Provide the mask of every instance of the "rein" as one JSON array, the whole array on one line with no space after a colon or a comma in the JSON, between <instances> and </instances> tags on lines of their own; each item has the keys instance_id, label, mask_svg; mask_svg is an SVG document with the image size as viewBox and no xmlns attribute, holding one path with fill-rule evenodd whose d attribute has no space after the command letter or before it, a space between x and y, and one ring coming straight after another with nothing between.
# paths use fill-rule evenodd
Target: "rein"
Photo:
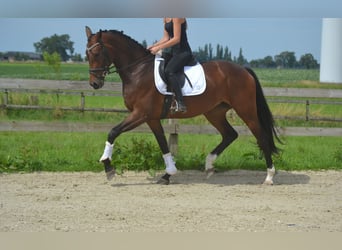
<instances>
[{"instance_id":1,"label":"rein","mask_svg":"<svg viewBox=\"0 0 342 250\"><path fill-rule=\"evenodd\" d=\"M90 74L93 74L98 77L97 72L101 71L103 72L102 77L104 77L109 74L115 73L119 73L119 72L127 69L131 67L139 64L144 62L148 62L154 60L154 58L152 57L148 60L147 60L151 55L149 54L125 66L120 68L116 68L115 70L111 70L116 67L115 66L111 61L109 55L108 56L108 51L105 45L100 41L85 49L89 52L91 53L91 50L98 46L102 46L102 52L104 53L106 60L110 62L110 64L103 67L97 68L90 68L89 71Z\"/></svg>"},{"instance_id":2,"label":"rein","mask_svg":"<svg viewBox=\"0 0 342 250\"><path fill-rule=\"evenodd\" d=\"M152 56L149 54L137 60L132 63L129 64L124 67L118 68L114 71L112 72L119 73L117 72L125 70L131 67L139 64L142 63L153 61L154 59L153 57L149 58L148 57ZM148 59L150 60L147 60Z\"/></svg>"}]
</instances>

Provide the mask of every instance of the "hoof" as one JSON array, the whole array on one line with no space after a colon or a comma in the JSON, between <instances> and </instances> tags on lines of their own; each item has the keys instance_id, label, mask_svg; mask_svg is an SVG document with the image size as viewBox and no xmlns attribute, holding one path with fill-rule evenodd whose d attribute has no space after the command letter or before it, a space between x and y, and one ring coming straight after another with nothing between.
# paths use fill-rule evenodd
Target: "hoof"
<instances>
[{"instance_id":1,"label":"hoof","mask_svg":"<svg viewBox=\"0 0 342 250\"><path fill-rule=\"evenodd\" d=\"M273 181L271 180L265 180L263 183L263 185L273 185Z\"/></svg>"},{"instance_id":2,"label":"hoof","mask_svg":"<svg viewBox=\"0 0 342 250\"><path fill-rule=\"evenodd\" d=\"M209 168L211 169L206 169L205 171L206 175L206 179L209 179L213 174L217 172L215 168Z\"/></svg>"},{"instance_id":3,"label":"hoof","mask_svg":"<svg viewBox=\"0 0 342 250\"><path fill-rule=\"evenodd\" d=\"M164 185L169 185L170 183L170 175L166 173L165 175L160 178L157 182L157 184Z\"/></svg>"},{"instance_id":4,"label":"hoof","mask_svg":"<svg viewBox=\"0 0 342 250\"><path fill-rule=\"evenodd\" d=\"M115 171L114 167L113 169L107 172L106 171L106 176L108 181L112 180L115 176L116 171Z\"/></svg>"},{"instance_id":5,"label":"hoof","mask_svg":"<svg viewBox=\"0 0 342 250\"><path fill-rule=\"evenodd\" d=\"M111 165L111 161L108 159L106 159L102 161L104 165L105 171L107 178L108 181L112 180L114 177L116 172L114 167Z\"/></svg>"},{"instance_id":6,"label":"hoof","mask_svg":"<svg viewBox=\"0 0 342 250\"><path fill-rule=\"evenodd\" d=\"M266 185L273 185L273 177L275 176L276 172L276 171L273 165L272 164L272 168L268 168L267 171L267 176L263 184Z\"/></svg>"}]
</instances>

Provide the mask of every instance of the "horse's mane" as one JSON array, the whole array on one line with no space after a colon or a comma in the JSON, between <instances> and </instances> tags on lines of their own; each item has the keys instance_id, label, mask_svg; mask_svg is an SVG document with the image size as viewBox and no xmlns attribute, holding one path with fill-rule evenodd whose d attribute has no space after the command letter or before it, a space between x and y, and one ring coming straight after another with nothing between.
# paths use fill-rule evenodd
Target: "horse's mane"
<instances>
[{"instance_id":1,"label":"horse's mane","mask_svg":"<svg viewBox=\"0 0 342 250\"><path fill-rule=\"evenodd\" d=\"M142 44L136 41L136 40L125 34L124 33L123 31L113 30L101 30L101 32L107 33L111 33L115 35L119 35L125 37L131 45L132 44L137 45L138 47L147 53L150 53Z\"/></svg>"}]
</instances>

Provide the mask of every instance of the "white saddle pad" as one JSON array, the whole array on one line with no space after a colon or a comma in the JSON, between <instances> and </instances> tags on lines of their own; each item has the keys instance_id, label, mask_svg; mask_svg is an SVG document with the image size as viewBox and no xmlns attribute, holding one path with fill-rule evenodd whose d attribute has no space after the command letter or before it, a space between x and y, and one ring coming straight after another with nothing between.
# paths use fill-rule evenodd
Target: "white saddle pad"
<instances>
[{"instance_id":1,"label":"white saddle pad","mask_svg":"<svg viewBox=\"0 0 342 250\"><path fill-rule=\"evenodd\" d=\"M182 89L183 96L193 96L202 94L205 91L206 87L206 83L205 76L203 68L201 64L198 63L194 66L186 66L184 67L184 71L187 77L190 79L191 84L191 86L186 78L184 86ZM164 60L163 58L158 55L156 55L155 60L154 72L155 82L156 87L161 94L166 95L172 95L172 93L167 91L167 86L160 76L159 72L159 68L160 62Z\"/></svg>"}]
</instances>

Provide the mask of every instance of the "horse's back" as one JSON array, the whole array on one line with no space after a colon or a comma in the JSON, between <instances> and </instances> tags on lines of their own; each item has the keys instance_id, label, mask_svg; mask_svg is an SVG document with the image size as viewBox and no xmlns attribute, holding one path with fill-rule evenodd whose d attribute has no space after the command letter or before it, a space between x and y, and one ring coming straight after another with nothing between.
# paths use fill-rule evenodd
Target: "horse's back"
<instances>
[{"instance_id":1,"label":"horse's back","mask_svg":"<svg viewBox=\"0 0 342 250\"><path fill-rule=\"evenodd\" d=\"M236 87L240 87L245 88L251 84L254 86L255 82L253 76L247 71L245 67L232 62L221 60L212 60L214 61L209 61L202 64L206 77L209 86L211 81L214 84L227 84L231 87L235 86Z\"/></svg>"},{"instance_id":2,"label":"horse's back","mask_svg":"<svg viewBox=\"0 0 342 250\"><path fill-rule=\"evenodd\" d=\"M213 60L209 61L202 63L202 66L206 69L212 69L217 67L219 68L223 68L227 70L237 71L244 70L244 67L240 65L233 62L222 60Z\"/></svg>"}]
</instances>

